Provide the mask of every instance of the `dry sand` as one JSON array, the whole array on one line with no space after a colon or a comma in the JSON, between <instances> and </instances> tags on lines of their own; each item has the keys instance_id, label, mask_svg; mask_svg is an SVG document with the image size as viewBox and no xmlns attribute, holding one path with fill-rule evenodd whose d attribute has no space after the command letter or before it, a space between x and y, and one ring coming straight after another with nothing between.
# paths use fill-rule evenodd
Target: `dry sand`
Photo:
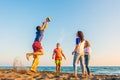
<instances>
[{"instance_id":1,"label":"dry sand","mask_svg":"<svg viewBox=\"0 0 120 80\"><path fill-rule=\"evenodd\" d=\"M93 75L90 77L82 77L81 74L80 75L79 73L77 78L73 77L73 74L69 73L63 73L59 75L61 76L56 76L55 72L39 72L41 71L34 73L29 71L23 70L13 71L15 70L9 69L0 69L0 80L120 80L120 76L110 75Z\"/></svg>"}]
</instances>

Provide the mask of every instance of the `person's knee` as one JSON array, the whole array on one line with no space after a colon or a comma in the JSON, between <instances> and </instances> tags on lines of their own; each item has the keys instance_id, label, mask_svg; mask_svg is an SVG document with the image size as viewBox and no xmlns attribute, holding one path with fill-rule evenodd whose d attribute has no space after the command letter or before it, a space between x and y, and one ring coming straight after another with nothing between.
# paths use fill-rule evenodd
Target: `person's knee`
<instances>
[{"instance_id":1,"label":"person's knee","mask_svg":"<svg viewBox=\"0 0 120 80\"><path fill-rule=\"evenodd\" d=\"M40 49L41 54L43 55L44 54L44 50L42 49Z\"/></svg>"}]
</instances>

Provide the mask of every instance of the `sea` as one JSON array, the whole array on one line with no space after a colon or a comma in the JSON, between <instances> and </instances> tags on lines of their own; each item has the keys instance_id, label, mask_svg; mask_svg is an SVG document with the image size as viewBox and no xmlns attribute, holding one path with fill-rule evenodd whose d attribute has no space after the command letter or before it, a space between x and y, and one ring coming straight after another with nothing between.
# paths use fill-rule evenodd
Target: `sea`
<instances>
[{"instance_id":1,"label":"sea","mask_svg":"<svg viewBox=\"0 0 120 80\"><path fill-rule=\"evenodd\" d=\"M120 76L120 66L90 66L89 69L90 67L90 72L95 75L113 75ZM55 72L56 70L55 66L40 66L36 69L39 71L42 71ZM62 66L61 69L61 73L73 73L73 67L71 66ZM12 69L14 67L10 66L0 66L0 68L8 69ZM81 67L78 67L78 71L76 72L81 73ZM29 66L25 67L28 69L31 67Z\"/></svg>"}]
</instances>

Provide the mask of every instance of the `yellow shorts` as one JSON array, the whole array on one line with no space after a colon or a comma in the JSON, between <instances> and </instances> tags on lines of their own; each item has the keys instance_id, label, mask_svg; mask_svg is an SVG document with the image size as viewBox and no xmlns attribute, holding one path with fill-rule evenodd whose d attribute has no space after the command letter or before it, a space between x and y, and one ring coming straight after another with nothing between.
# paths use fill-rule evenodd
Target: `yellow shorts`
<instances>
[{"instance_id":1,"label":"yellow shorts","mask_svg":"<svg viewBox=\"0 0 120 80\"><path fill-rule=\"evenodd\" d=\"M61 64L62 62L62 60L55 60L55 64Z\"/></svg>"}]
</instances>

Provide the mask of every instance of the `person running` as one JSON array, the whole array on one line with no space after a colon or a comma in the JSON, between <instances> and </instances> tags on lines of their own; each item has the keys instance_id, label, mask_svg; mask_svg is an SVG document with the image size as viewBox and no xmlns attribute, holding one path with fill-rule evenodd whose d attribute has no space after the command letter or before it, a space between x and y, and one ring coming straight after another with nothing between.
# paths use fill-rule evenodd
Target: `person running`
<instances>
[{"instance_id":1,"label":"person running","mask_svg":"<svg viewBox=\"0 0 120 80\"><path fill-rule=\"evenodd\" d=\"M62 49L60 47L60 43L57 43L56 47L53 52L52 59L55 59L56 69L56 74L59 75L60 73L62 60L62 55L66 61L66 58L64 54L63 53Z\"/></svg>"},{"instance_id":2,"label":"person running","mask_svg":"<svg viewBox=\"0 0 120 80\"><path fill-rule=\"evenodd\" d=\"M37 32L36 33L36 37L32 46L33 50L33 52L31 53L27 53L26 56L27 60L29 60L29 57L32 56L33 56L34 59L32 65L30 69L32 72L36 72L36 69L39 63L39 55L43 55L44 53L44 51L41 44L41 41L43 37L43 34L47 27L48 23L49 21L50 23L50 19L51 18L47 17L45 22L43 22L42 26L37 26L36 28Z\"/></svg>"}]
</instances>

